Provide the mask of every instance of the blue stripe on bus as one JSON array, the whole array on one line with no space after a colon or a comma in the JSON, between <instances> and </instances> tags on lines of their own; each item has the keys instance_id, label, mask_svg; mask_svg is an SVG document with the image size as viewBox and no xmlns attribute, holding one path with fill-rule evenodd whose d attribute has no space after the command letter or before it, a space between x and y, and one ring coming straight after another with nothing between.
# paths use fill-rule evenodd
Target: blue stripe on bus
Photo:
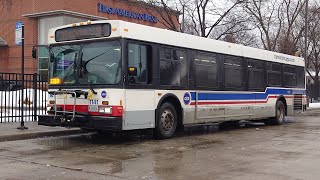
<instances>
[{"instance_id":1,"label":"blue stripe on bus","mask_svg":"<svg viewBox=\"0 0 320 180\"><path fill-rule=\"evenodd\" d=\"M305 90L297 90L285 89L267 88L266 92L255 92L249 93L251 92L245 93L227 93L229 92L221 93L213 93L215 92L209 93L210 92L202 93L203 92L198 93L198 100L263 100L267 99L268 95L272 94L273 95L286 95L301 94L305 95ZM191 94L191 98L192 100L196 100L196 93L194 92L190 92Z\"/></svg>"}]
</instances>

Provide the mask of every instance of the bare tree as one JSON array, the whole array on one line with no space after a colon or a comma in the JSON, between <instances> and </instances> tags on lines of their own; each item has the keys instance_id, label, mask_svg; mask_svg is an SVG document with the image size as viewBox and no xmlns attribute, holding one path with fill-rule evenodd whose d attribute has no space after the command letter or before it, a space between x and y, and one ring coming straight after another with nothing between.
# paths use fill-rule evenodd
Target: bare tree
<instances>
[{"instance_id":1,"label":"bare tree","mask_svg":"<svg viewBox=\"0 0 320 180\"><path fill-rule=\"evenodd\" d=\"M222 3L217 3L216 1L208 0L194 0L194 2L189 4L189 6L187 6L187 15L191 22L197 35L204 37L209 37L217 39L219 39L223 36L228 33L224 31L219 34L215 33L217 37L213 37L212 34L215 28L227 24L227 21L224 21L232 12L237 6L243 2L242 0L237 0L231 1L227 0ZM225 28L226 31L231 31L232 28L233 30L233 26L229 26L229 28ZM234 22L233 25L235 25Z\"/></svg>"},{"instance_id":2,"label":"bare tree","mask_svg":"<svg viewBox=\"0 0 320 180\"><path fill-rule=\"evenodd\" d=\"M157 19L159 23L163 24L165 27L171 30L176 31L181 31L181 29L179 19L179 14L180 16L182 10L182 6L180 1L170 0L145 0L145 3L141 2L145 7L148 13L154 16L161 17Z\"/></svg>"},{"instance_id":3,"label":"bare tree","mask_svg":"<svg viewBox=\"0 0 320 180\"><path fill-rule=\"evenodd\" d=\"M260 35L260 39L262 43L264 49L268 50L275 51L287 54L294 54L297 50L297 46L303 34L304 28L301 22L301 13L305 4L305 0L268 0L270 1L262 0L249 0L245 3L243 3L245 11L252 17L252 21L256 27L259 31Z\"/></svg>"},{"instance_id":4,"label":"bare tree","mask_svg":"<svg viewBox=\"0 0 320 180\"><path fill-rule=\"evenodd\" d=\"M242 0L232 0L222 1L218 4L216 1L208 0L194 0L190 1L184 0L145 0L147 3L146 7L150 14L156 14L160 15L159 22L165 25L169 29L174 30L178 30L182 31L183 26L184 28L183 32L208 38L223 39L224 36L246 30L241 24L248 22L243 18L244 14L236 11L238 5L244 1ZM177 24L177 17L178 13L184 17L181 21L181 17ZM153 6L150 9L150 3ZM179 24L180 28L176 26Z\"/></svg>"},{"instance_id":5,"label":"bare tree","mask_svg":"<svg viewBox=\"0 0 320 180\"><path fill-rule=\"evenodd\" d=\"M309 7L308 20L308 40L306 66L306 71L311 79L313 80L314 84L315 94L312 94L316 97L320 96L319 92L320 86L320 55L320 29L319 25L320 11L320 4L315 2ZM302 38L300 42L301 44L302 49L304 50L304 38Z\"/></svg>"},{"instance_id":6,"label":"bare tree","mask_svg":"<svg viewBox=\"0 0 320 180\"><path fill-rule=\"evenodd\" d=\"M255 27L247 23L250 19L250 17L238 8L235 8L232 13L231 13L227 16L225 18L220 24L216 26L210 36L212 38L234 43L241 44L249 46L257 47L257 41L256 36L252 31Z\"/></svg>"}]
</instances>

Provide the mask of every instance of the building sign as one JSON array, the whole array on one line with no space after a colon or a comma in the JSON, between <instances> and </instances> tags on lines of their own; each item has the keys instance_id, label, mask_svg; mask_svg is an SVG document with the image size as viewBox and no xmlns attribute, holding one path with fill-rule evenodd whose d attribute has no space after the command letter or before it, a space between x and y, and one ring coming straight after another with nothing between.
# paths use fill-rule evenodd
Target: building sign
<instances>
[{"instance_id":1,"label":"building sign","mask_svg":"<svg viewBox=\"0 0 320 180\"><path fill-rule=\"evenodd\" d=\"M18 45L22 45L22 22L17 22L15 28L15 44Z\"/></svg>"},{"instance_id":2,"label":"building sign","mask_svg":"<svg viewBox=\"0 0 320 180\"><path fill-rule=\"evenodd\" d=\"M157 18L149 14L145 13L143 14L137 13L122 9L109 7L100 3L98 3L98 11L101 12L108 14L112 14L116 15L130 18L135 19L142 20L154 23L157 23Z\"/></svg>"}]
</instances>

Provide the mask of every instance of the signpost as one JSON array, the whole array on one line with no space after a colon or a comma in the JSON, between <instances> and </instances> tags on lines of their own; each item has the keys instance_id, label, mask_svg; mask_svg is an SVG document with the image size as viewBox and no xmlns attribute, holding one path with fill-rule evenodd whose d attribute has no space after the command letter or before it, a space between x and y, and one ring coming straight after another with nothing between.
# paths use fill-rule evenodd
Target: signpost
<instances>
[{"instance_id":1,"label":"signpost","mask_svg":"<svg viewBox=\"0 0 320 180\"><path fill-rule=\"evenodd\" d=\"M15 44L18 45L22 45L22 29L23 23L21 22L17 22L15 28Z\"/></svg>"},{"instance_id":2,"label":"signpost","mask_svg":"<svg viewBox=\"0 0 320 180\"><path fill-rule=\"evenodd\" d=\"M21 101L21 122L19 127L16 128L22 130L28 129L28 127L24 126L24 24L21 22L17 22L16 25L16 36L15 41L17 45L21 45L22 51L22 63L21 68L22 66L21 74L22 84Z\"/></svg>"}]
</instances>

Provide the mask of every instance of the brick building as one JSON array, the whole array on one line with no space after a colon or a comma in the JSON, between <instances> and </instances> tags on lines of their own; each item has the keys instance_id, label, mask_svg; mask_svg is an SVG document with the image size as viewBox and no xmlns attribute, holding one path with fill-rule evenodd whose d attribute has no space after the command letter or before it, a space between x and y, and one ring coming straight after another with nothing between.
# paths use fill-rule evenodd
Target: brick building
<instances>
[{"instance_id":1,"label":"brick building","mask_svg":"<svg viewBox=\"0 0 320 180\"><path fill-rule=\"evenodd\" d=\"M16 44L16 24L21 21L25 27L25 73L34 73L47 74L48 62L47 41L47 34L49 29L54 27L81 21L109 19L118 19L156 27L170 29L164 18L170 18L177 29L179 28L178 18L180 13L173 11L169 12L157 7L152 6L143 2L134 0L4 0L0 6L0 72L21 72L21 45ZM38 51L37 59L33 59L31 54L33 46L36 46Z\"/></svg>"}]
</instances>

